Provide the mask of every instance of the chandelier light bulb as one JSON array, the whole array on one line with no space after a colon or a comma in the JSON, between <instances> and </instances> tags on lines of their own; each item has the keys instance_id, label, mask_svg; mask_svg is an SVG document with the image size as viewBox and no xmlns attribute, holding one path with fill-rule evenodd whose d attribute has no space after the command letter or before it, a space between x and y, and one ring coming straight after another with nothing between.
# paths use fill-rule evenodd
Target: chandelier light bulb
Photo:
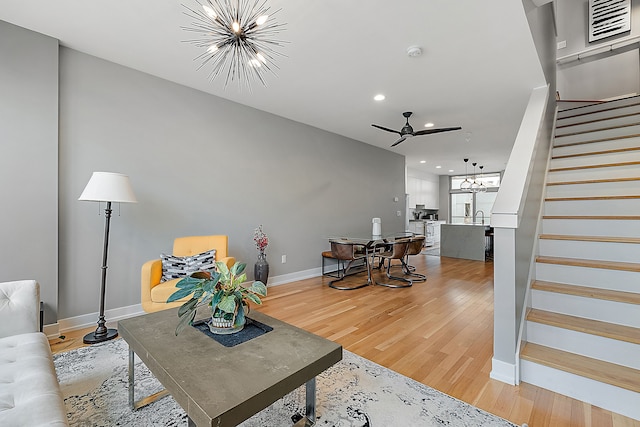
<instances>
[{"instance_id":1,"label":"chandelier light bulb","mask_svg":"<svg viewBox=\"0 0 640 427\"><path fill-rule=\"evenodd\" d=\"M249 62L250 65L254 67L260 67L263 65L256 59L251 59Z\"/></svg>"},{"instance_id":2,"label":"chandelier light bulb","mask_svg":"<svg viewBox=\"0 0 640 427\"><path fill-rule=\"evenodd\" d=\"M266 63L266 59L262 54L258 52L256 55L259 61L263 62L261 63Z\"/></svg>"},{"instance_id":3,"label":"chandelier light bulb","mask_svg":"<svg viewBox=\"0 0 640 427\"><path fill-rule=\"evenodd\" d=\"M210 47L206 50L211 53L215 53L218 49L218 46L214 44L215 45L208 46Z\"/></svg>"},{"instance_id":4,"label":"chandelier light bulb","mask_svg":"<svg viewBox=\"0 0 640 427\"><path fill-rule=\"evenodd\" d=\"M264 24L267 20L269 16L267 15L262 15L258 17L255 24L259 26Z\"/></svg>"},{"instance_id":5,"label":"chandelier light bulb","mask_svg":"<svg viewBox=\"0 0 640 427\"><path fill-rule=\"evenodd\" d=\"M235 20L232 24L232 28L234 33L236 33L236 34L240 32L240 24L236 21Z\"/></svg>"},{"instance_id":6,"label":"chandelier light bulb","mask_svg":"<svg viewBox=\"0 0 640 427\"><path fill-rule=\"evenodd\" d=\"M206 14L213 19L217 19L217 15L214 10L210 7L206 5L204 5L202 6Z\"/></svg>"}]
</instances>

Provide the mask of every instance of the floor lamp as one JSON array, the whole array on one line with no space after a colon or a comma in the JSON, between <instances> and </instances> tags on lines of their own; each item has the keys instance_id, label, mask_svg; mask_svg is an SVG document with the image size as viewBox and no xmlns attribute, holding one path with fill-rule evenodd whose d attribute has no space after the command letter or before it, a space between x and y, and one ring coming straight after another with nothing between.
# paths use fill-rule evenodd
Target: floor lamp
<instances>
[{"instance_id":1,"label":"floor lamp","mask_svg":"<svg viewBox=\"0 0 640 427\"><path fill-rule=\"evenodd\" d=\"M119 335L117 329L108 329L105 325L104 306L106 285L107 260L110 220L112 211L111 206L112 202L121 203L133 203L137 202L127 175L117 173L101 172L93 172L92 176L78 200L85 201L91 201L106 202L105 215L105 223L103 249L103 257L101 277L99 318L97 323L98 325L95 331L84 336L83 342L87 344L94 344L113 339Z\"/></svg>"}]
</instances>

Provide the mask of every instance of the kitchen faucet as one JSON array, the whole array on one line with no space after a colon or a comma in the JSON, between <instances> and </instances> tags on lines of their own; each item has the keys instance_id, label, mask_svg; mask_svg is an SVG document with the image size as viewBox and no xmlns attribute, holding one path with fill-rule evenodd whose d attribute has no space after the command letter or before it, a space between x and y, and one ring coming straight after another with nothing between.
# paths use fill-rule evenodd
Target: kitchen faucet
<instances>
[{"instance_id":1,"label":"kitchen faucet","mask_svg":"<svg viewBox=\"0 0 640 427\"><path fill-rule=\"evenodd\" d=\"M475 212L474 217L474 218L477 217L477 214L480 213L482 214L482 225L484 225L485 218L484 217L485 214L484 213L482 210L479 210Z\"/></svg>"}]
</instances>

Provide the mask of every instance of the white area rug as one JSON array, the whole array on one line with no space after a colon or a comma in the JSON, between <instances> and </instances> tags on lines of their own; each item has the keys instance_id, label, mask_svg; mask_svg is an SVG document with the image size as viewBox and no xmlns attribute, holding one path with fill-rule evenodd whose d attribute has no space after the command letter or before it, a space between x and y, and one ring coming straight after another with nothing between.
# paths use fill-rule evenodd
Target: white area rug
<instances>
[{"instance_id":1,"label":"white area rug","mask_svg":"<svg viewBox=\"0 0 640 427\"><path fill-rule=\"evenodd\" d=\"M342 361L326 371L317 378L317 426L337 427L448 426L514 427L514 424L426 386L345 350ZM54 355L54 362L64 397L71 426L187 426L186 414L170 396L133 412L128 405L128 346L122 339ZM292 416L304 412L305 390L302 386L243 423L243 427L276 427L292 425ZM162 386L136 357L136 399L161 390Z\"/></svg>"}]
</instances>

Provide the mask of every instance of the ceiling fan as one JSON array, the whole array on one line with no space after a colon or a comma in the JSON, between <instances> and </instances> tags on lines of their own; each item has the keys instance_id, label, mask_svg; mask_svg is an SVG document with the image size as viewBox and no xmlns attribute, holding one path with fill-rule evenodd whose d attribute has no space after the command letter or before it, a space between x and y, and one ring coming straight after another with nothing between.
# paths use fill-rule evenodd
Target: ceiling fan
<instances>
[{"instance_id":1,"label":"ceiling fan","mask_svg":"<svg viewBox=\"0 0 640 427\"><path fill-rule=\"evenodd\" d=\"M461 127L439 128L433 129L429 129L414 131L412 127L409 123L409 117L414 113L410 112L404 112L403 115L406 119L406 123L403 128L399 131L394 130L381 126L374 124L372 126L386 131L399 134L400 138L390 146L393 147L397 145L402 142L409 137L425 135L458 130L462 129Z\"/></svg>"}]
</instances>

